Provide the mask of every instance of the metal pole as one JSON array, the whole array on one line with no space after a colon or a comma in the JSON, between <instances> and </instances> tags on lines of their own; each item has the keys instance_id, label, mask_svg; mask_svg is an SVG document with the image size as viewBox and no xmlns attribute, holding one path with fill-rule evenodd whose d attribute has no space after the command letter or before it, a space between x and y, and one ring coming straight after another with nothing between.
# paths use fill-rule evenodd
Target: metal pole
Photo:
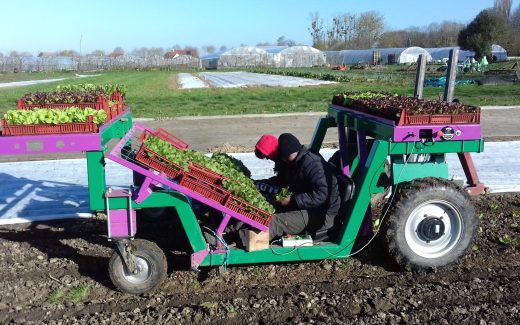
<instances>
[{"instance_id":1,"label":"metal pole","mask_svg":"<svg viewBox=\"0 0 520 325\"><path fill-rule=\"evenodd\" d=\"M452 102L453 100L456 80L457 68L458 58L459 54L459 50L454 49L450 51L447 74L447 81L445 87L444 96L443 100L447 102Z\"/></svg>"},{"instance_id":2,"label":"metal pole","mask_svg":"<svg viewBox=\"0 0 520 325\"><path fill-rule=\"evenodd\" d=\"M415 82L414 97L416 97L420 99L422 99L423 95L424 81L425 77L426 63L426 59L424 55L425 54L421 54L418 59L418 64L416 78Z\"/></svg>"}]
</instances>

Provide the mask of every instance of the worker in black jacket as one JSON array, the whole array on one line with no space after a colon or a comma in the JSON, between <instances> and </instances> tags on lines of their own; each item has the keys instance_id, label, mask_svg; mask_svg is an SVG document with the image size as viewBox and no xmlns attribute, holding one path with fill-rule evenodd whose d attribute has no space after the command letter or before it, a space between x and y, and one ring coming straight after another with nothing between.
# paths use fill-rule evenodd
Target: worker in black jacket
<instances>
[{"instance_id":1,"label":"worker in black jacket","mask_svg":"<svg viewBox=\"0 0 520 325\"><path fill-rule=\"evenodd\" d=\"M295 136L289 133L279 135L278 142L278 153L281 160L285 163L284 176L279 185L283 187L289 187L290 191L295 192L292 196L284 198L277 202L277 211L269 225L269 235L270 239L289 234L313 233L317 231L332 228L340 207L340 201L337 182L333 169L329 168L328 163L319 155L308 151Z\"/></svg>"}]
</instances>

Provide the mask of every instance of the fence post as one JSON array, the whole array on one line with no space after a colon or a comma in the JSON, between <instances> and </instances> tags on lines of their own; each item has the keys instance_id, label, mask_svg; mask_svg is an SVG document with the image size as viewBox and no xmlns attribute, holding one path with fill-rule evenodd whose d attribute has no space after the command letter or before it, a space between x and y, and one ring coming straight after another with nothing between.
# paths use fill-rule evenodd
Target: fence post
<instances>
[{"instance_id":1,"label":"fence post","mask_svg":"<svg viewBox=\"0 0 520 325\"><path fill-rule=\"evenodd\" d=\"M426 59L424 55L425 54L420 54L418 60L418 64L416 78L415 82L414 97L418 97L416 98L422 99L423 95L424 81L425 77L426 63Z\"/></svg>"},{"instance_id":2,"label":"fence post","mask_svg":"<svg viewBox=\"0 0 520 325\"><path fill-rule=\"evenodd\" d=\"M453 48L450 52L448 64L447 74L447 78L445 87L443 100L447 102L451 102L453 101L456 79L459 50Z\"/></svg>"}]
</instances>

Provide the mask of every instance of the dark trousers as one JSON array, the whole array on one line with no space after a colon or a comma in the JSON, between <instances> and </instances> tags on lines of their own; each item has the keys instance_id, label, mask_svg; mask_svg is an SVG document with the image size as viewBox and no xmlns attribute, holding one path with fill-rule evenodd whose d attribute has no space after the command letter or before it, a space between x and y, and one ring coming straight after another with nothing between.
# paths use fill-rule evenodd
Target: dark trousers
<instances>
[{"instance_id":1,"label":"dark trousers","mask_svg":"<svg viewBox=\"0 0 520 325\"><path fill-rule=\"evenodd\" d=\"M310 230L327 229L333 227L333 218L330 218L322 212L310 210L296 210L280 213L276 213L273 217L269 225L269 240L288 234L300 234L306 230Z\"/></svg>"}]
</instances>

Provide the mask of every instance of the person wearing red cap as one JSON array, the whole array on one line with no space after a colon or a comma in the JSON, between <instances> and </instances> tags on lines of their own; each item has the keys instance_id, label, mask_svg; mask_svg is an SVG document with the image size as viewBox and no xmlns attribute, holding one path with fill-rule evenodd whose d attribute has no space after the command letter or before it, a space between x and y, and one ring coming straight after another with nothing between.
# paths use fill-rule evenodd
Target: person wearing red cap
<instances>
[{"instance_id":1,"label":"person wearing red cap","mask_svg":"<svg viewBox=\"0 0 520 325\"><path fill-rule=\"evenodd\" d=\"M339 189L335 173L321 156L306 149L295 136L289 133L283 133L278 139L278 157L284 165L284 177L279 185L283 187L288 187L294 194L277 202L277 210L269 225L269 240L288 234L314 233L318 231L330 229L334 226L340 205Z\"/></svg>"},{"instance_id":2,"label":"person wearing red cap","mask_svg":"<svg viewBox=\"0 0 520 325\"><path fill-rule=\"evenodd\" d=\"M257 158L262 159L268 159L276 162L278 154L278 140L276 136L269 134L263 134L258 141L255 146L255 154Z\"/></svg>"}]
</instances>

